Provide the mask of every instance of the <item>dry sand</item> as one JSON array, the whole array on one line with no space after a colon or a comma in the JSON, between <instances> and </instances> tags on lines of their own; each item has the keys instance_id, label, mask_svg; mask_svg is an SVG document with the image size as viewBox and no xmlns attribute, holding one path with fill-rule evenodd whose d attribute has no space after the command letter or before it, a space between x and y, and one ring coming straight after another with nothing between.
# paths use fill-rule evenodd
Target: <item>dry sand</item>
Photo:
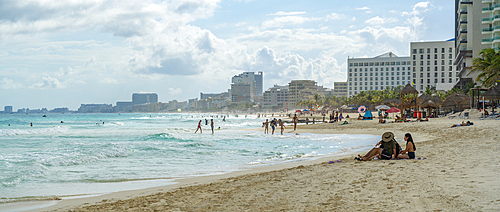
<instances>
[{"instance_id":1,"label":"dry sand","mask_svg":"<svg viewBox=\"0 0 500 212\"><path fill-rule=\"evenodd\" d=\"M350 124L341 126L337 124L300 125L296 133L322 133L372 134L379 135L386 131L393 131L399 141L406 132L412 133L417 147L416 156L427 158L423 160L402 160L358 162L353 159L354 155L323 158L318 160L268 167L222 175L179 180L177 185L133 191L121 192L90 198L64 200L53 206L36 210L37 211L368 211L500 211L500 205L500 159L497 155L500 151L500 120L478 120L479 112L470 112L474 126L450 128L452 124L460 123L463 119L439 118L424 122L377 124L377 120L367 121L349 120ZM327 164L327 161L340 159L342 163ZM285 132L292 132L289 126ZM404 149L404 142L400 142Z\"/></svg>"}]
</instances>

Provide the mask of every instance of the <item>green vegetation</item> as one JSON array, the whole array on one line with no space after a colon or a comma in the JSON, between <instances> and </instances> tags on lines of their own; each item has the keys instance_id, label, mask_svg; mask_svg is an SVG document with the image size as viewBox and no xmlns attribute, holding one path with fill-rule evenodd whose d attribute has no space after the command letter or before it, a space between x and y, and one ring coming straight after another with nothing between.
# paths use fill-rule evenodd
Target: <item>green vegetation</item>
<instances>
[{"instance_id":1,"label":"green vegetation","mask_svg":"<svg viewBox=\"0 0 500 212\"><path fill-rule=\"evenodd\" d=\"M469 75L476 72L482 72L477 76L476 81L481 82L481 86L487 88L491 88L489 87L495 86L496 83L500 82L500 51L496 51L492 48L488 48L482 50L479 54L479 56L473 60L473 65L471 71L467 74Z\"/></svg>"}]
</instances>

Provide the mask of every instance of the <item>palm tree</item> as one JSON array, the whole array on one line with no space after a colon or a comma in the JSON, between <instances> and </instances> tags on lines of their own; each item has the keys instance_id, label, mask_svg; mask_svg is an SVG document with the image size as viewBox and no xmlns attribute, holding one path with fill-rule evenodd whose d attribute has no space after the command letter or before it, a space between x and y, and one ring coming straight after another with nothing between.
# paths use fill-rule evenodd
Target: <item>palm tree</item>
<instances>
[{"instance_id":1,"label":"palm tree","mask_svg":"<svg viewBox=\"0 0 500 212\"><path fill-rule=\"evenodd\" d=\"M480 51L479 56L473 60L473 65L471 70L468 75L475 72L482 72L477 76L476 81L482 82L482 86L488 88L494 86L496 82L500 82L500 51L498 52L491 48L487 48Z\"/></svg>"}]
</instances>

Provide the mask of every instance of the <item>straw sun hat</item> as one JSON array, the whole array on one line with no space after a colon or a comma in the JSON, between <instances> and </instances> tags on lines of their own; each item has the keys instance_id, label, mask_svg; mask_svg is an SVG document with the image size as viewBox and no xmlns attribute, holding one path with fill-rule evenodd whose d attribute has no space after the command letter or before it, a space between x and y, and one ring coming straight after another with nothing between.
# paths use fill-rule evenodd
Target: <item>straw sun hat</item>
<instances>
[{"instance_id":1,"label":"straw sun hat","mask_svg":"<svg viewBox=\"0 0 500 212\"><path fill-rule=\"evenodd\" d=\"M382 136L382 140L383 142L387 142L391 141L394 137L394 134L391 132L385 132Z\"/></svg>"}]
</instances>

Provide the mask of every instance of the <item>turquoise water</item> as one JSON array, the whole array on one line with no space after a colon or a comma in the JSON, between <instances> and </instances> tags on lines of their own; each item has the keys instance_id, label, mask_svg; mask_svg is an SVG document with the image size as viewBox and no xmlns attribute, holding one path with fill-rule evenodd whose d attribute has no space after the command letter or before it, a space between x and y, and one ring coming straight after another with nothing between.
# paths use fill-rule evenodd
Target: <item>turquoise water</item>
<instances>
[{"instance_id":1,"label":"turquoise water","mask_svg":"<svg viewBox=\"0 0 500 212\"><path fill-rule=\"evenodd\" d=\"M225 122L220 118L214 118L215 128L221 127L213 136L210 132L210 121L206 126L203 119L203 134L194 134L198 122L201 118L201 114L50 114L44 117L40 114L0 114L0 202L20 198L43 198L51 196L91 195L111 192L172 184L173 179L205 175L219 174L261 166L304 160L322 156L349 152L370 146L378 141L379 136L359 135L318 135L308 134L264 135L262 131L254 131L242 130L261 127L263 120L253 116L228 117Z\"/></svg>"}]
</instances>

